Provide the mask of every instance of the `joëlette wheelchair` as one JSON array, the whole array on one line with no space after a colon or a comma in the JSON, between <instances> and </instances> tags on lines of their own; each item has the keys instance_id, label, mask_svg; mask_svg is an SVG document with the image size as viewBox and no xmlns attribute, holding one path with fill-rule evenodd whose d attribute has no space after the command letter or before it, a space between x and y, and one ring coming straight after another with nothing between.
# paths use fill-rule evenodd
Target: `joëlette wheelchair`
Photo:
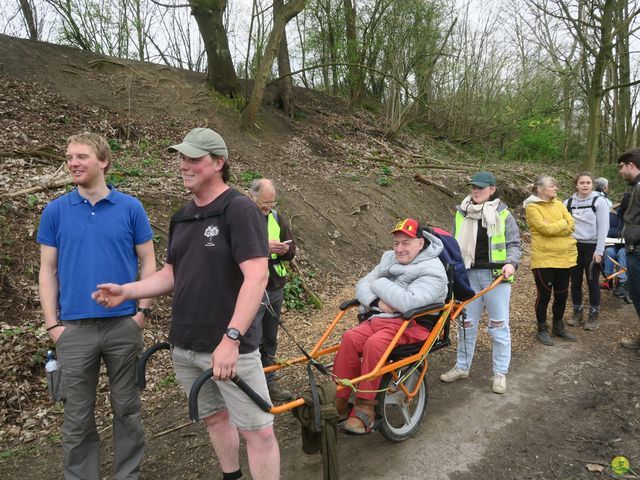
<instances>
[{"instance_id":1,"label":"jo\u00eblette wheelchair","mask_svg":"<svg viewBox=\"0 0 640 480\"><path fill-rule=\"evenodd\" d=\"M340 305L339 311L312 349L302 356L264 368L265 373L279 370L306 363L310 383L315 382L310 366L315 367L318 371L331 377L338 384L337 389L351 388L355 390L361 381L373 378L382 377L377 395L375 428L389 441L398 442L408 439L418 431L426 413L428 396L427 387L428 354L451 344L449 334L451 322L464 315L465 306L499 284L504 279L501 274L485 289L465 301L456 301L449 292L446 303L426 306L406 312L403 316L405 321L394 337L376 366L371 372L353 379L339 379L331 374L333 354L340 348L340 344L325 346L326 341L347 312L359 305L357 300L346 301ZM232 379L262 410L275 414L286 412L305 404L305 400L300 398L278 405L271 405L269 399L264 399L239 378ZM429 337L422 343L397 346L397 342L412 319L430 328ZM199 420L197 399L201 386L212 377L212 370L208 369L193 383L189 396L189 412L191 420L195 422ZM142 356L137 371L138 385L142 390L145 385L145 366L149 358L158 350L171 348L169 343L163 342L150 347ZM452 285L451 274L448 286Z\"/></svg>"},{"instance_id":2,"label":"jo\u00eblette wheelchair","mask_svg":"<svg viewBox=\"0 0 640 480\"><path fill-rule=\"evenodd\" d=\"M606 287L601 286L601 288L605 288L614 292L619 282L619 276L628 270L620 264L620 263L610 256L607 257L614 264L614 270L612 274L606 275L603 266L604 261L597 264L593 261L590 263L589 272L589 278L590 280L592 275L598 275L601 273L603 277L603 284L606 284ZM623 299L625 303L630 304L632 303L627 291L624 295L614 295Z\"/></svg>"}]
</instances>

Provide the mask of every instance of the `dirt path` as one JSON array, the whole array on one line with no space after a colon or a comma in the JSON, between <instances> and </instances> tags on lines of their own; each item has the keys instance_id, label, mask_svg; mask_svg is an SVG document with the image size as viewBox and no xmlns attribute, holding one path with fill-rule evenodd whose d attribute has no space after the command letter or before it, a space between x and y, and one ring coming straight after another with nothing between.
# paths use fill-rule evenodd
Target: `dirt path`
<instances>
[{"instance_id":1,"label":"dirt path","mask_svg":"<svg viewBox=\"0 0 640 480\"><path fill-rule=\"evenodd\" d=\"M508 379L508 394L500 396L490 392L490 357L488 349L481 344L469 379L450 384L441 383L437 377L454 363L454 347L430 355L429 400L428 412L421 429L414 438L399 444L390 443L377 433L364 437L339 437L341 478L372 479L376 478L473 480L480 479L572 479L612 478L602 473L588 472L587 463L608 465L616 455L624 455L637 470L640 462L640 355L617 346L619 337L637 330L637 320L631 307L605 293L602 327L596 334L576 330L580 341L548 347L533 343L515 353ZM145 407L147 450L142 479L188 479L217 478L219 470L212 454L202 425L185 425L187 413L181 391L168 388L164 403ZM29 446L14 455L0 458L0 478L60 478L61 453L57 437ZM322 479L322 464L319 456L305 456L301 450L297 422L289 415L281 415L276 423L282 454L282 479ZM110 467L110 431L108 427L102 434L104 441L103 474L107 477ZM513 325L516 333L525 326Z\"/></svg>"},{"instance_id":2,"label":"dirt path","mask_svg":"<svg viewBox=\"0 0 640 480\"><path fill-rule=\"evenodd\" d=\"M513 361L506 395L497 395L490 392L490 360L486 354L474 365L471 378L449 385L436 379L453 362L451 352L436 353L431 360L429 411L421 429L413 439L400 444L389 443L381 435L373 434L365 438L341 437L340 442L340 462L342 478L454 479L459 480L494 479L553 479L602 478L586 469L587 462L606 465L617 455L625 455L633 465L640 465L640 359L635 352L624 351L617 346L619 330L630 319L635 321L633 309L610 299L605 303L619 307L617 318L608 319L606 326L594 334L578 331L580 342L547 347L536 345ZM317 457L300 457L293 448L283 451L283 479L322 479L321 464Z\"/></svg>"}]
</instances>

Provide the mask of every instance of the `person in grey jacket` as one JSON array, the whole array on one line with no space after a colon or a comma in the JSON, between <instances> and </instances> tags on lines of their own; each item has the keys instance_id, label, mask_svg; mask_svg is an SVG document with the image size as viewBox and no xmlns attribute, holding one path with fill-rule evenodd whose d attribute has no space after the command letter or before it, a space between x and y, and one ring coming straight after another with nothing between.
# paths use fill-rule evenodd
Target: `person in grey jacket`
<instances>
[{"instance_id":1,"label":"person in grey jacket","mask_svg":"<svg viewBox=\"0 0 640 480\"><path fill-rule=\"evenodd\" d=\"M415 219L408 218L398 223L392 232L394 236L393 250L384 252L379 264L356 284L356 297L361 305L361 313L370 314L368 319L344 333L341 344L334 361L334 374L339 378L355 378L372 371L404 321L401 315L406 311L423 306L445 302L448 287L446 272L438 256L443 248L442 241L425 231ZM344 426L344 431L355 434L370 432L374 417L374 403L381 377L358 383L355 405ZM413 320L398 341L398 345L422 342L427 339L430 330ZM345 415L351 390L343 389L337 393L336 405L339 412Z\"/></svg>"},{"instance_id":2,"label":"person in grey jacket","mask_svg":"<svg viewBox=\"0 0 640 480\"><path fill-rule=\"evenodd\" d=\"M582 172L574 177L576 192L568 199L564 203L575 222L575 230L573 235L577 242L578 257L576 266L571 268L571 291L573 306L573 317L566 323L571 326L584 325L584 330L596 330L598 326L598 318L600 307L600 301L599 270L595 264L601 264L609 227L609 208L605 198L592 190L594 182L592 175L588 172ZM587 322L584 318L582 300L583 296L582 284L585 274L587 278L590 305Z\"/></svg>"},{"instance_id":3,"label":"person in grey jacket","mask_svg":"<svg viewBox=\"0 0 640 480\"><path fill-rule=\"evenodd\" d=\"M509 370L511 355L511 340L509 323L511 286L521 255L521 245L520 234L516 221L498 195L496 178L489 172L479 172L470 179L471 192L457 208L454 226L454 235L460 246L469 281L476 294L488 287L497 275L503 275L504 281L466 306L466 317L458 329L458 344L456 365L440 377L443 382L452 382L468 377L474 355L479 324L485 307L488 315L488 331L492 338L493 364L492 391L499 394L506 394L506 376Z\"/></svg>"}]
</instances>

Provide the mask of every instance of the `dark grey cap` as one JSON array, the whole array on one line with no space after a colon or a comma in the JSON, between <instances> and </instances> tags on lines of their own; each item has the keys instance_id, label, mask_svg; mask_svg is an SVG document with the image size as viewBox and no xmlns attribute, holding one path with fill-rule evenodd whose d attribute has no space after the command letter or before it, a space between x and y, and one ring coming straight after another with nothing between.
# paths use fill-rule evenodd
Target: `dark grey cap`
<instances>
[{"instance_id":1,"label":"dark grey cap","mask_svg":"<svg viewBox=\"0 0 640 480\"><path fill-rule=\"evenodd\" d=\"M212 154L218 156L228 157L228 151L225 143L222 137L216 132L208 128L194 128L186 135L182 143L168 147L168 151L173 152L178 152L190 158L197 158L202 157L208 154Z\"/></svg>"}]
</instances>

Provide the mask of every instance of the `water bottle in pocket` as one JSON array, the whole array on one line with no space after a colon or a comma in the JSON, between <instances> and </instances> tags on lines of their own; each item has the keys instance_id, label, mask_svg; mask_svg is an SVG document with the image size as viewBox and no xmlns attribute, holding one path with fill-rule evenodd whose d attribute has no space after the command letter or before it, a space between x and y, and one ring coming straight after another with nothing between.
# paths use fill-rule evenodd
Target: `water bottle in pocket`
<instances>
[{"instance_id":1,"label":"water bottle in pocket","mask_svg":"<svg viewBox=\"0 0 640 480\"><path fill-rule=\"evenodd\" d=\"M63 399L62 386L62 373L58 362L53 351L49 350L47 353L47 360L45 367L48 388L51 396L54 401L59 401Z\"/></svg>"}]
</instances>

